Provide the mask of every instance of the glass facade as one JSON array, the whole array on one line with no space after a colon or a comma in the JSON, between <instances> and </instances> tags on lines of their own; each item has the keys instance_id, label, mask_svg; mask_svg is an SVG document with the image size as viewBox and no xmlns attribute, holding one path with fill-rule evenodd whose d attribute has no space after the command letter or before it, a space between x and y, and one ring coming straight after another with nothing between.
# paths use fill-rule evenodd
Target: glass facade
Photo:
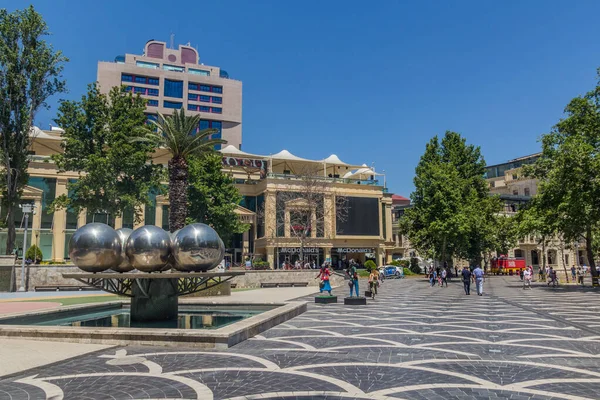
<instances>
[{"instance_id":1,"label":"glass facade","mask_svg":"<svg viewBox=\"0 0 600 400\"><path fill-rule=\"evenodd\" d=\"M210 76L210 71L196 69L188 68L188 73L200 75L205 76Z\"/></svg>"},{"instance_id":2,"label":"glass facade","mask_svg":"<svg viewBox=\"0 0 600 400\"><path fill-rule=\"evenodd\" d=\"M168 205L163 205L162 208L162 224L161 222L162 227L165 231L169 231L169 211L170 209Z\"/></svg>"},{"instance_id":3,"label":"glass facade","mask_svg":"<svg viewBox=\"0 0 600 400\"><path fill-rule=\"evenodd\" d=\"M222 104L222 99L221 97L217 97L213 96L211 99L211 102L217 104ZM209 96L204 96L207 97Z\"/></svg>"},{"instance_id":4,"label":"glass facade","mask_svg":"<svg viewBox=\"0 0 600 400\"><path fill-rule=\"evenodd\" d=\"M142 61L136 61L136 66L145 68L158 69L159 69L160 65L159 64Z\"/></svg>"},{"instance_id":5,"label":"glass facade","mask_svg":"<svg viewBox=\"0 0 600 400\"><path fill-rule=\"evenodd\" d=\"M218 107L211 107L211 113L215 113L220 114L222 113L222 108Z\"/></svg>"},{"instance_id":6,"label":"glass facade","mask_svg":"<svg viewBox=\"0 0 600 400\"><path fill-rule=\"evenodd\" d=\"M534 163L540 157L537 155L526 158L512 161L502 164L494 165L486 167L485 178L490 178L503 177L506 171L518 168L522 166Z\"/></svg>"},{"instance_id":7,"label":"glass facade","mask_svg":"<svg viewBox=\"0 0 600 400\"><path fill-rule=\"evenodd\" d=\"M121 82L132 82L142 84L155 85L155 86L159 85L159 78L142 76L138 76L130 74L126 74L124 72L121 76Z\"/></svg>"},{"instance_id":8,"label":"glass facade","mask_svg":"<svg viewBox=\"0 0 600 400\"><path fill-rule=\"evenodd\" d=\"M163 69L168 71L179 72L184 72L184 68L183 67L175 66L171 65L163 64Z\"/></svg>"},{"instance_id":9,"label":"glass facade","mask_svg":"<svg viewBox=\"0 0 600 400\"><path fill-rule=\"evenodd\" d=\"M147 105L153 107L158 107L159 103L158 100L148 100Z\"/></svg>"},{"instance_id":10,"label":"glass facade","mask_svg":"<svg viewBox=\"0 0 600 400\"><path fill-rule=\"evenodd\" d=\"M183 98L183 81L180 81L165 79L164 88L164 95L169 97L178 98Z\"/></svg>"},{"instance_id":11,"label":"glass facade","mask_svg":"<svg viewBox=\"0 0 600 400\"><path fill-rule=\"evenodd\" d=\"M163 104L163 106L164 108L179 109L182 107L182 103L180 102L174 102L165 100Z\"/></svg>"},{"instance_id":12,"label":"glass facade","mask_svg":"<svg viewBox=\"0 0 600 400\"><path fill-rule=\"evenodd\" d=\"M86 223L97 222L106 224L114 228L115 224L115 217L112 215L108 213L100 212L94 213L88 212L86 216Z\"/></svg>"},{"instance_id":13,"label":"glass facade","mask_svg":"<svg viewBox=\"0 0 600 400\"><path fill-rule=\"evenodd\" d=\"M42 219L41 224L41 229L52 229L53 225L53 218L54 214L49 213L49 207L54 200L56 195L56 178L30 177L28 184L30 186L43 190L42 199L42 210L36 210L36 212L41 212Z\"/></svg>"}]
</instances>

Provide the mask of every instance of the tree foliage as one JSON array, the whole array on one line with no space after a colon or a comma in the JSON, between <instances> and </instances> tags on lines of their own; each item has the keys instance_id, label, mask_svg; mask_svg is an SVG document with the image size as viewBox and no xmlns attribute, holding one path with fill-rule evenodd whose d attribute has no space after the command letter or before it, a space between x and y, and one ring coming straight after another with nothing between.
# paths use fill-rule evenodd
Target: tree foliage
<instances>
[{"instance_id":1,"label":"tree foliage","mask_svg":"<svg viewBox=\"0 0 600 400\"><path fill-rule=\"evenodd\" d=\"M239 217L235 212L236 206L242 198L231 177L222 171L222 159L220 155L215 153L209 153L199 157L193 156L188 160L189 170L189 215L187 223L198 222L206 223L215 229L226 244L235 233L242 233L248 229L248 225L241 222Z\"/></svg>"},{"instance_id":2,"label":"tree foliage","mask_svg":"<svg viewBox=\"0 0 600 400\"><path fill-rule=\"evenodd\" d=\"M487 251L494 245L493 232L496 214L500 209L500 200L488 195L488 185L484 178L485 162L478 147L466 144L466 140L454 132L447 132L440 142L437 136L432 138L418 164L414 180L415 190L411 195L413 207L406 211L402 224L411 242L422 253L431 255L442 262L450 260L454 257L479 260L483 252Z\"/></svg>"},{"instance_id":3,"label":"tree foliage","mask_svg":"<svg viewBox=\"0 0 600 400\"><path fill-rule=\"evenodd\" d=\"M169 180L169 230L173 232L184 227L188 212L188 177L189 169L188 162L190 157L203 155L205 153L213 151L216 145L225 144L227 141L210 137L218 131L214 129L199 130L200 115L187 116L183 108L174 111L172 115L166 117L159 112L157 121L151 121L150 128L146 130L144 135L136 139L136 142L149 143L156 147L166 148L170 152L172 157L168 162Z\"/></svg>"},{"instance_id":4,"label":"tree foliage","mask_svg":"<svg viewBox=\"0 0 600 400\"><path fill-rule=\"evenodd\" d=\"M4 177L0 182L2 193L2 206L7 209L7 217L8 235L6 253L9 254L13 249L15 238L14 211L20 200L23 189L27 182L28 153L31 143L30 133L37 111L43 107L47 107L46 100L53 95L66 90L65 82L62 78L63 65L67 60L60 51L55 51L43 38L49 35L48 28L41 15L31 7L10 13L5 9L0 9L0 142L1 146L0 161Z\"/></svg>"},{"instance_id":5,"label":"tree foliage","mask_svg":"<svg viewBox=\"0 0 600 400\"><path fill-rule=\"evenodd\" d=\"M552 210L552 227L559 231L567 242L577 242L585 239L587 256L593 276L598 277L595 265L594 236L600 227L600 69L599 80L595 88L584 95L572 99L565 109L565 117L554 126L551 132L542 136L542 154L535 164L524 169L525 174L539 179L538 200L541 208Z\"/></svg>"},{"instance_id":6,"label":"tree foliage","mask_svg":"<svg viewBox=\"0 0 600 400\"><path fill-rule=\"evenodd\" d=\"M139 207L149 202L148 192L155 187L160 187L161 174L161 166L153 164L151 158L155 146L149 143L133 143L132 139L137 136L146 123L145 108L145 100L138 95L134 96L118 87L112 88L108 95L102 94L96 84L90 84L87 93L78 101L62 101L55 122L64 130L62 146L63 152L52 156L60 172L69 171L76 171L80 173L77 180L68 184L70 196L64 194L56 198L53 204L55 208L69 207L77 213L85 208L89 212L104 212L119 216L125 209L133 209L138 220L141 213Z\"/></svg>"}]
</instances>

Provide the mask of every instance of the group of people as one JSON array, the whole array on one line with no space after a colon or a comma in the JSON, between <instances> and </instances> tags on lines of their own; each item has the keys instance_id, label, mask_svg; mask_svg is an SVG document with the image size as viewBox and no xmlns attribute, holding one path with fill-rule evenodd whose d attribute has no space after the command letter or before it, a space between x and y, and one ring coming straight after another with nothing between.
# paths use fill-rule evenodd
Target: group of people
<instances>
[{"instance_id":1,"label":"group of people","mask_svg":"<svg viewBox=\"0 0 600 400\"><path fill-rule=\"evenodd\" d=\"M431 287L435 286L436 282L440 287L443 287L445 282L446 287L448 286L447 279L449 274L447 268L440 268L434 269L433 267L429 267L428 277Z\"/></svg>"},{"instance_id":2,"label":"group of people","mask_svg":"<svg viewBox=\"0 0 600 400\"><path fill-rule=\"evenodd\" d=\"M330 280L332 273L330 267L330 263L324 263L315 279L321 278L320 287L320 293L327 292L332 296L332 290ZM355 294L359 298L359 276L356 264L352 264L346 270L346 274L349 279L348 283L351 297ZM378 289L381 283L382 276L377 269L372 269L369 275L368 281L371 294L371 296L374 300L376 294L378 293Z\"/></svg>"},{"instance_id":3,"label":"group of people","mask_svg":"<svg viewBox=\"0 0 600 400\"><path fill-rule=\"evenodd\" d=\"M461 272L465 295L470 295L470 289L471 283L475 283L476 287L477 295L483 296L483 285L485 281L485 274L482 268L478 265L472 270L465 266Z\"/></svg>"},{"instance_id":4,"label":"group of people","mask_svg":"<svg viewBox=\"0 0 600 400\"><path fill-rule=\"evenodd\" d=\"M299 260L297 260L293 263L288 260L284 260L281 264L280 268L284 270L305 269L314 269L318 268L314 260L311 262L307 261L303 262Z\"/></svg>"}]
</instances>

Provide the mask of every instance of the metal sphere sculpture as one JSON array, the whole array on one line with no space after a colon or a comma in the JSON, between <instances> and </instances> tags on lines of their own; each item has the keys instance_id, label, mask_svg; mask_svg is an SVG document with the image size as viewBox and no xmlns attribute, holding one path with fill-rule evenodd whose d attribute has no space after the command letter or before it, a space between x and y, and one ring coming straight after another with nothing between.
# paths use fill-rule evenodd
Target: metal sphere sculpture
<instances>
[{"instance_id":1,"label":"metal sphere sculpture","mask_svg":"<svg viewBox=\"0 0 600 400\"><path fill-rule=\"evenodd\" d=\"M69 244L69 256L72 262L79 268L84 271L94 273L117 267L121 260L121 252L122 246L118 233L111 227L102 223L89 223L76 231L71 238Z\"/></svg>"},{"instance_id":2,"label":"metal sphere sculpture","mask_svg":"<svg viewBox=\"0 0 600 400\"><path fill-rule=\"evenodd\" d=\"M115 267L110 268L114 271L119 272L127 272L133 270L134 268L130 263L125 253L125 248L127 240L130 235L133 231L132 229L128 228L120 228L116 230L116 231L119 236L121 243L122 247L121 254L121 262Z\"/></svg>"},{"instance_id":3,"label":"metal sphere sculpture","mask_svg":"<svg viewBox=\"0 0 600 400\"><path fill-rule=\"evenodd\" d=\"M175 269L188 272L207 271L216 267L222 261L225 251L224 244L215 230L209 226L201 223L195 223L182 228L175 236L173 247L175 262Z\"/></svg>"},{"instance_id":4,"label":"metal sphere sculpture","mask_svg":"<svg viewBox=\"0 0 600 400\"><path fill-rule=\"evenodd\" d=\"M153 272L162 270L168 261L171 250L171 239L169 234L159 227L152 225L147 225L137 229L132 232L127 240L125 248L125 253L131 265L138 270L144 272Z\"/></svg>"}]
</instances>

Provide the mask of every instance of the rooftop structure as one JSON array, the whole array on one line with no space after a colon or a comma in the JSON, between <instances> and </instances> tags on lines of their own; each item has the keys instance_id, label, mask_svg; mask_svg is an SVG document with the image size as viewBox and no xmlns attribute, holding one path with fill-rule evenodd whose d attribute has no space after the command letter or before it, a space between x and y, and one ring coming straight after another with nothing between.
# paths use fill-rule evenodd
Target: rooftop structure
<instances>
[{"instance_id":1,"label":"rooftop structure","mask_svg":"<svg viewBox=\"0 0 600 400\"><path fill-rule=\"evenodd\" d=\"M97 78L101 92L108 93L112 87L124 85L128 91L147 99L147 114L149 119L156 119L158 111L164 115L172 114L173 110L183 108L190 114L201 114L200 129L211 128L219 130L213 137L225 139L228 144L240 149L242 142L242 82L230 78L227 72L218 67L201 64L197 50L188 45L181 45L176 49L168 48L165 42L151 40L146 43L143 55L126 54L115 58L114 62L99 62Z\"/></svg>"}]
</instances>

